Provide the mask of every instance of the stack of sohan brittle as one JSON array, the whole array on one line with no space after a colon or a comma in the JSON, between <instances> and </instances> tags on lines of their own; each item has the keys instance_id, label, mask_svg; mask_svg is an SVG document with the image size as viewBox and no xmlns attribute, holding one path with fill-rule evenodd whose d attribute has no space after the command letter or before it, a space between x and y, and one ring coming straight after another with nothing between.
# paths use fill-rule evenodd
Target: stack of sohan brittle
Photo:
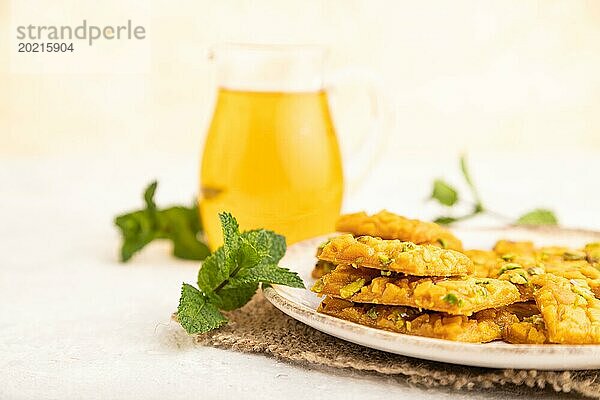
<instances>
[{"instance_id":1,"label":"stack of sohan brittle","mask_svg":"<svg viewBox=\"0 0 600 400\"><path fill-rule=\"evenodd\" d=\"M537 249L529 242L499 241L493 250L463 250L461 242L450 232L437 224L409 219L383 211L372 216L361 213L342 216L335 227L339 232L350 232L331 239L320 246L317 252L318 261L313 272L316 281L312 290L324 297L318 311L336 317L364 325L400 333L459 341L480 343L501 339L513 343L600 343L600 289L600 243L590 244L580 250L557 247L544 247Z\"/></svg>"}]
</instances>

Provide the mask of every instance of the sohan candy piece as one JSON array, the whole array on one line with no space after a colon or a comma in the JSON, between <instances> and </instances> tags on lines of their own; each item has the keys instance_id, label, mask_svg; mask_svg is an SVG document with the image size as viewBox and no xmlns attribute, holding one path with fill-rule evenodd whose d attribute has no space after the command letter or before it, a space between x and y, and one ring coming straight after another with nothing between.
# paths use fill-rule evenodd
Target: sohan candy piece
<instances>
[{"instance_id":1,"label":"sohan candy piece","mask_svg":"<svg viewBox=\"0 0 600 400\"><path fill-rule=\"evenodd\" d=\"M405 273L410 275L427 276L442 276L465 275L472 272L473 264L471 260L463 254L453 250L448 250L429 245L416 245L410 242L403 242L399 240L384 240L368 236L354 237L348 234L331 239L324 247L318 259L340 264L351 264L373 268Z\"/></svg>"},{"instance_id":2,"label":"sohan candy piece","mask_svg":"<svg viewBox=\"0 0 600 400\"><path fill-rule=\"evenodd\" d=\"M538 253L538 257L542 253L546 256L537 259L543 259L546 261L539 261L532 265L530 256L520 256L516 255L507 261L502 260L497 266L497 270L490 275L499 278L497 279L508 280L517 285L522 294L522 301L533 300L533 294L532 289L529 284L532 276L549 273L569 279L585 280L597 298L600 298L600 271L588 262L585 258L585 255L582 260L580 254L578 260L574 259L576 252L565 248L553 247L551 248L547 247Z\"/></svg>"},{"instance_id":3,"label":"sohan candy piece","mask_svg":"<svg viewBox=\"0 0 600 400\"><path fill-rule=\"evenodd\" d=\"M588 260L588 255L583 251L561 248L552 248L555 249L561 249L561 251L556 251L552 254L545 250L544 254L546 254L545 261L539 263L546 272L569 279L584 280L590 287L597 298L600 298L600 271L592 264Z\"/></svg>"},{"instance_id":4,"label":"sohan candy piece","mask_svg":"<svg viewBox=\"0 0 600 400\"><path fill-rule=\"evenodd\" d=\"M516 286L507 281L488 278L476 278L470 277L458 278L428 277L422 278L395 274L391 276L380 276L379 270L364 268L354 268L350 266L340 265L332 272L322 277L313 287L313 291L321 294L345 299L358 303L364 303L407 306L459 315L471 315L476 312L484 309L501 307L520 300L520 294Z\"/></svg>"},{"instance_id":5,"label":"sohan candy piece","mask_svg":"<svg viewBox=\"0 0 600 400\"><path fill-rule=\"evenodd\" d=\"M542 344L549 343L547 330L543 319L541 315L537 314L530 317L527 317L520 321L505 326L503 330L503 340L515 344Z\"/></svg>"},{"instance_id":6,"label":"sohan candy piece","mask_svg":"<svg viewBox=\"0 0 600 400\"><path fill-rule=\"evenodd\" d=\"M540 249L537 254L538 262L539 265L545 268L551 268L555 270L561 270L559 269L567 270L591 265L588 259L588 254L583 250L577 250L565 248L553 247L552 248L546 247ZM553 251L549 251L550 248Z\"/></svg>"},{"instance_id":7,"label":"sohan candy piece","mask_svg":"<svg viewBox=\"0 0 600 400\"><path fill-rule=\"evenodd\" d=\"M365 268L356 268L346 265L339 265L332 271L319 278L310 289L314 292L320 295L328 295L335 296L339 298L348 299L360 292L362 288L370 284L375 278L380 277L382 273L388 274L388 272L375 269ZM389 272L390 275L399 275L398 273Z\"/></svg>"},{"instance_id":8,"label":"sohan candy piece","mask_svg":"<svg viewBox=\"0 0 600 400\"><path fill-rule=\"evenodd\" d=\"M508 253L502 256L499 256L497 264L495 268L491 268L490 273L491 277L497 277L501 275L506 270L511 268L510 266L518 265L519 267L527 270L542 266L542 264L537 261L535 255L523 255L511 253ZM542 270L539 267L538 270Z\"/></svg>"},{"instance_id":9,"label":"sohan candy piece","mask_svg":"<svg viewBox=\"0 0 600 400\"><path fill-rule=\"evenodd\" d=\"M501 338L502 330L500 326L495 320L496 315L479 317L477 313L473 317L459 316L452 316L441 313L422 312L410 307L356 304L349 301L330 297L326 297L318 308L318 312L370 327L406 334L457 341L479 343L492 341Z\"/></svg>"},{"instance_id":10,"label":"sohan candy piece","mask_svg":"<svg viewBox=\"0 0 600 400\"><path fill-rule=\"evenodd\" d=\"M483 277L488 277L497 278L507 269L507 265L516 265L524 269L530 269L540 265L536 258L535 254L522 254L510 252L499 254L494 251L478 250L467 250L463 252L474 262L474 276ZM515 250L523 247L528 248L529 242L513 242L501 241L497 243L497 247L506 250L512 249Z\"/></svg>"},{"instance_id":11,"label":"sohan candy piece","mask_svg":"<svg viewBox=\"0 0 600 400\"><path fill-rule=\"evenodd\" d=\"M548 340L553 343L585 344L600 343L600 300L596 299L590 288L585 281L581 280L568 279L551 274L544 274L532 278L532 282L536 287L534 294L535 300L543 318L548 332Z\"/></svg>"},{"instance_id":12,"label":"sohan candy piece","mask_svg":"<svg viewBox=\"0 0 600 400\"><path fill-rule=\"evenodd\" d=\"M535 249L533 243L529 241L519 241L499 240L495 245L493 250L497 253L500 257L510 255L532 255L535 253Z\"/></svg>"},{"instance_id":13,"label":"sohan candy piece","mask_svg":"<svg viewBox=\"0 0 600 400\"><path fill-rule=\"evenodd\" d=\"M547 332L543 319L535 302L518 302L505 307L503 311L513 317L499 322L503 328L503 340L516 344L539 344L548 343Z\"/></svg>"},{"instance_id":14,"label":"sohan candy piece","mask_svg":"<svg viewBox=\"0 0 600 400\"><path fill-rule=\"evenodd\" d=\"M556 263L571 259L570 255L573 255L577 259L581 260L581 259L585 260L586 256L585 252L580 252L580 255L575 255L571 249L567 247L559 246L545 246L537 249L536 252L536 256L539 262L552 262Z\"/></svg>"},{"instance_id":15,"label":"sohan candy piece","mask_svg":"<svg viewBox=\"0 0 600 400\"><path fill-rule=\"evenodd\" d=\"M327 274L335 269L335 264L330 262L317 259L322 252L323 247L329 242L327 240L319 245L316 252L317 262L311 273L311 275L314 279L318 279Z\"/></svg>"},{"instance_id":16,"label":"sohan candy piece","mask_svg":"<svg viewBox=\"0 0 600 400\"><path fill-rule=\"evenodd\" d=\"M341 232L347 232L351 233L355 236L370 236L379 237L385 239L396 239L404 241L412 242L416 244L429 244L458 251L462 250L462 244L460 240L453 235L450 231L435 223L406 218L384 210L376 214L369 216L364 212L342 215L337 222L336 229Z\"/></svg>"},{"instance_id":17,"label":"sohan candy piece","mask_svg":"<svg viewBox=\"0 0 600 400\"><path fill-rule=\"evenodd\" d=\"M472 260L474 267L472 275L476 277L486 278L487 277L492 277L494 273L496 273L498 269L498 264L502 261L494 251L472 249L463 251L464 254Z\"/></svg>"},{"instance_id":18,"label":"sohan candy piece","mask_svg":"<svg viewBox=\"0 0 600 400\"><path fill-rule=\"evenodd\" d=\"M585 262L579 263L573 262L569 265L553 266L552 265L546 266L546 272L571 280L584 281L590 288L596 297L600 299L600 271L591 265Z\"/></svg>"},{"instance_id":19,"label":"sohan candy piece","mask_svg":"<svg viewBox=\"0 0 600 400\"><path fill-rule=\"evenodd\" d=\"M543 274L544 270L537 267L532 267L526 268L517 263L503 261L498 266L499 269L492 275L497 277L497 279L511 282L516 286L520 293L521 298L520 299L521 302L529 301L533 300L533 288L530 282L532 276Z\"/></svg>"},{"instance_id":20,"label":"sohan candy piece","mask_svg":"<svg viewBox=\"0 0 600 400\"><path fill-rule=\"evenodd\" d=\"M586 254L587 261L592 265L600 267L600 242L596 242L592 243L587 243L583 250Z\"/></svg>"}]
</instances>

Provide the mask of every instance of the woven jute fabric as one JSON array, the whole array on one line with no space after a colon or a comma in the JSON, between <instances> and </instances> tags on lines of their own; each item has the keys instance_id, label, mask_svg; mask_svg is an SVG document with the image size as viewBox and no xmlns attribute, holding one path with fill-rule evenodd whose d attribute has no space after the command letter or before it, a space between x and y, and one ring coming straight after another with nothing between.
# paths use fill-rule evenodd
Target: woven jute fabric
<instances>
[{"instance_id":1,"label":"woven jute fabric","mask_svg":"<svg viewBox=\"0 0 600 400\"><path fill-rule=\"evenodd\" d=\"M260 353L298 364L355 370L429 388L436 387L445 387L449 389L478 389L506 390L512 393L537 394L552 392L565 392L593 398L600 398L600 370L576 371L547 371L475 368L421 360L388 353L349 343L318 331L289 317L270 304L261 294L257 294L247 305L238 310L228 313L229 323L220 329L207 334L196 336L195 340L198 344L244 352Z\"/></svg>"}]
</instances>

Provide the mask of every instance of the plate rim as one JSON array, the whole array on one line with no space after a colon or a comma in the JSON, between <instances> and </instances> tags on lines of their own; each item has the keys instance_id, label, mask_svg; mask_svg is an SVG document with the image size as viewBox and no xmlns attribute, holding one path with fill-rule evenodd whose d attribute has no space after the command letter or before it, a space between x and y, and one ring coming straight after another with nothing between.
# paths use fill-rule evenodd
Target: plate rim
<instances>
[{"instance_id":1,"label":"plate rim","mask_svg":"<svg viewBox=\"0 0 600 400\"><path fill-rule=\"evenodd\" d=\"M529 353L531 349L537 350L540 354L553 355L558 351L573 350L580 352L594 348L600 349L600 345L588 344L573 345L565 344L510 344L506 343L507 347L501 346L490 346L490 343L475 343L455 341L445 339L433 338L411 335L383 330L363 325L324 314L319 313L311 308L288 299L280 294L275 287L287 288L280 285L270 285L262 289L264 296L276 307L286 313L279 306L294 310L299 314L303 314L308 318L344 329L349 329L361 331L386 339L392 339L401 338L414 344L425 344L429 345L437 343L447 348L449 347L458 350L467 347L479 350L484 348L493 352L503 352L515 350L525 350Z\"/></svg>"},{"instance_id":2,"label":"plate rim","mask_svg":"<svg viewBox=\"0 0 600 400\"><path fill-rule=\"evenodd\" d=\"M496 341L489 343L475 343L461 342L410 335L373 328L319 313L314 309L293 299L293 291L310 289L296 289L274 284L262 286L261 290L267 300L277 308L289 316L322 332L359 345L391 353L440 362L479 367L550 370L581 369L600 368L600 345L588 344L509 344ZM556 367L540 365L543 361L533 362L515 360L509 367L501 362L478 362L474 360L450 360L443 357L435 357L436 351L451 352L469 351L471 357L483 351L491 355L534 358L539 357L561 357L562 367ZM497 228L477 228L463 227L456 230L469 231L500 231L521 230L545 233L582 234L600 238L600 231L574 228L546 227L526 227L517 225ZM313 237L291 245L288 250L296 250L337 233ZM428 357L405 351L398 344L426 350L434 357ZM372 345L373 340L383 343L396 344L389 347ZM599 361L592 366L582 359L595 358ZM365 337L365 340L353 340L347 336ZM573 362L567 362L567 357ZM295 266L289 265L292 270Z\"/></svg>"}]
</instances>

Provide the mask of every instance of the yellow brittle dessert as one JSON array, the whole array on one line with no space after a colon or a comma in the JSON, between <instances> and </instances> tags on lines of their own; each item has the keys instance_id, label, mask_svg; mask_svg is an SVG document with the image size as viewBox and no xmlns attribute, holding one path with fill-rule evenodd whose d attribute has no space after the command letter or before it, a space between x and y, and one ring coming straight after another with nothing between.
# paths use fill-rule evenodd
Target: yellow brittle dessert
<instances>
[{"instance_id":1,"label":"yellow brittle dessert","mask_svg":"<svg viewBox=\"0 0 600 400\"><path fill-rule=\"evenodd\" d=\"M586 244L583 250L586 254L587 261L591 264L595 266L600 268L600 242L593 242L595 243L590 243Z\"/></svg>"},{"instance_id":2,"label":"yellow brittle dessert","mask_svg":"<svg viewBox=\"0 0 600 400\"><path fill-rule=\"evenodd\" d=\"M399 240L385 240L368 236L354 237L350 233L332 239L324 246L318 258L336 264L353 264L366 267L405 273L410 275L427 276L442 276L465 275L471 273L473 269L473 263L468 257L457 251L444 249L430 245L419 245L409 242L403 242Z\"/></svg>"},{"instance_id":3,"label":"yellow brittle dessert","mask_svg":"<svg viewBox=\"0 0 600 400\"><path fill-rule=\"evenodd\" d=\"M539 314L530 317L526 317L521 321L510 324L505 327L503 333L503 340L515 344L541 344L548 343L548 339L547 332L543 318Z\"/></svg>"},{"instance_id":4,"label":"yellow brittle dessert","mask_svg":"<svg viewBox=\"0 0 600 400\"><path fill-rule=\"evenodd\" d=\"M536 287L534 294L535 300L543 318L548 334L548 340L553 343L585 344L590 343L600 343L600 300L596 299L591 290L584 280L568 279L551 274L544 274L532 278L532 282Z\"/></svg>"},{"instance_id":5,"label":"yellow brittle dessert","mask_svg":"<svg viewBox=\"0 0 600 400\"><path fill-rule=\"evenodd\" d=\"M533 255L535 252L534 244L529 241L521 241L499 240L495 245L493 249L498 255L503 256L512 254L517 255Z\"/></svg>"},{"instance_id":6,"label":"yellow brittle dessert","mask_svg":"<svg viewBox=\"0 0 600 400\"><path fill-rule=\"evenodd\" d=\"M356 304L349 301L330 297L326 297L318 308L318 312L370 327L411 335L465 342L482 343L502 338L502 327L496 321L498 313L488 313L484 315L475 314L471 317L447 315L443 313L429 312L422 312L410 307Z\"/></svg>"},{"instance_id":7,"label":"yellow brittle dessert","mask_svg":"<svg viewBox=\"0 0 600 400\"><path fill-rule=\"evenodd\" d=\"M501 260L498 256L494 251L485 250L469 249L462 252L472 261L474 265L472 275L478 277L488 277L492 276L498 270L498 265Z\"/></svg>"},{"instance_id":8,"label":"yellow brittle dessert","mask_svg":"<svg viewBox=\"0 0 600 400\"><path fill-rule=\"evenodd\" d=\"M376 214L369 216L364 212L342 215L337 222L336 229L341 232L348 232L356 236L361 236L365 235L387 239L397 239L403 241L412 242L416 244L429 244L449 249L458 250L462 250L462 244L460 240L453 235L450 231L435 223L406 218L384 210Z\"/></svg>"},{"instance_id":9,"label":"yellow brittle dessert","mask_svg":"<svg viewBox=\"0 0 600 400\"><path fill-rule=\"evenodd\" d=\"M312 290L322 295L332 296L349 300L353 302L392 305L399 305L444 312L459 315L469 315L484 309L501 307L520 300L520 294L516 287L511 282L496 279L465 277L461 278L425 277L408 276L397 274L386 276L380 276L382 271L365 268L354 268L350 266L340 265L332 272L324 276L315 283Z\"/></svg>"}]
</instances>

